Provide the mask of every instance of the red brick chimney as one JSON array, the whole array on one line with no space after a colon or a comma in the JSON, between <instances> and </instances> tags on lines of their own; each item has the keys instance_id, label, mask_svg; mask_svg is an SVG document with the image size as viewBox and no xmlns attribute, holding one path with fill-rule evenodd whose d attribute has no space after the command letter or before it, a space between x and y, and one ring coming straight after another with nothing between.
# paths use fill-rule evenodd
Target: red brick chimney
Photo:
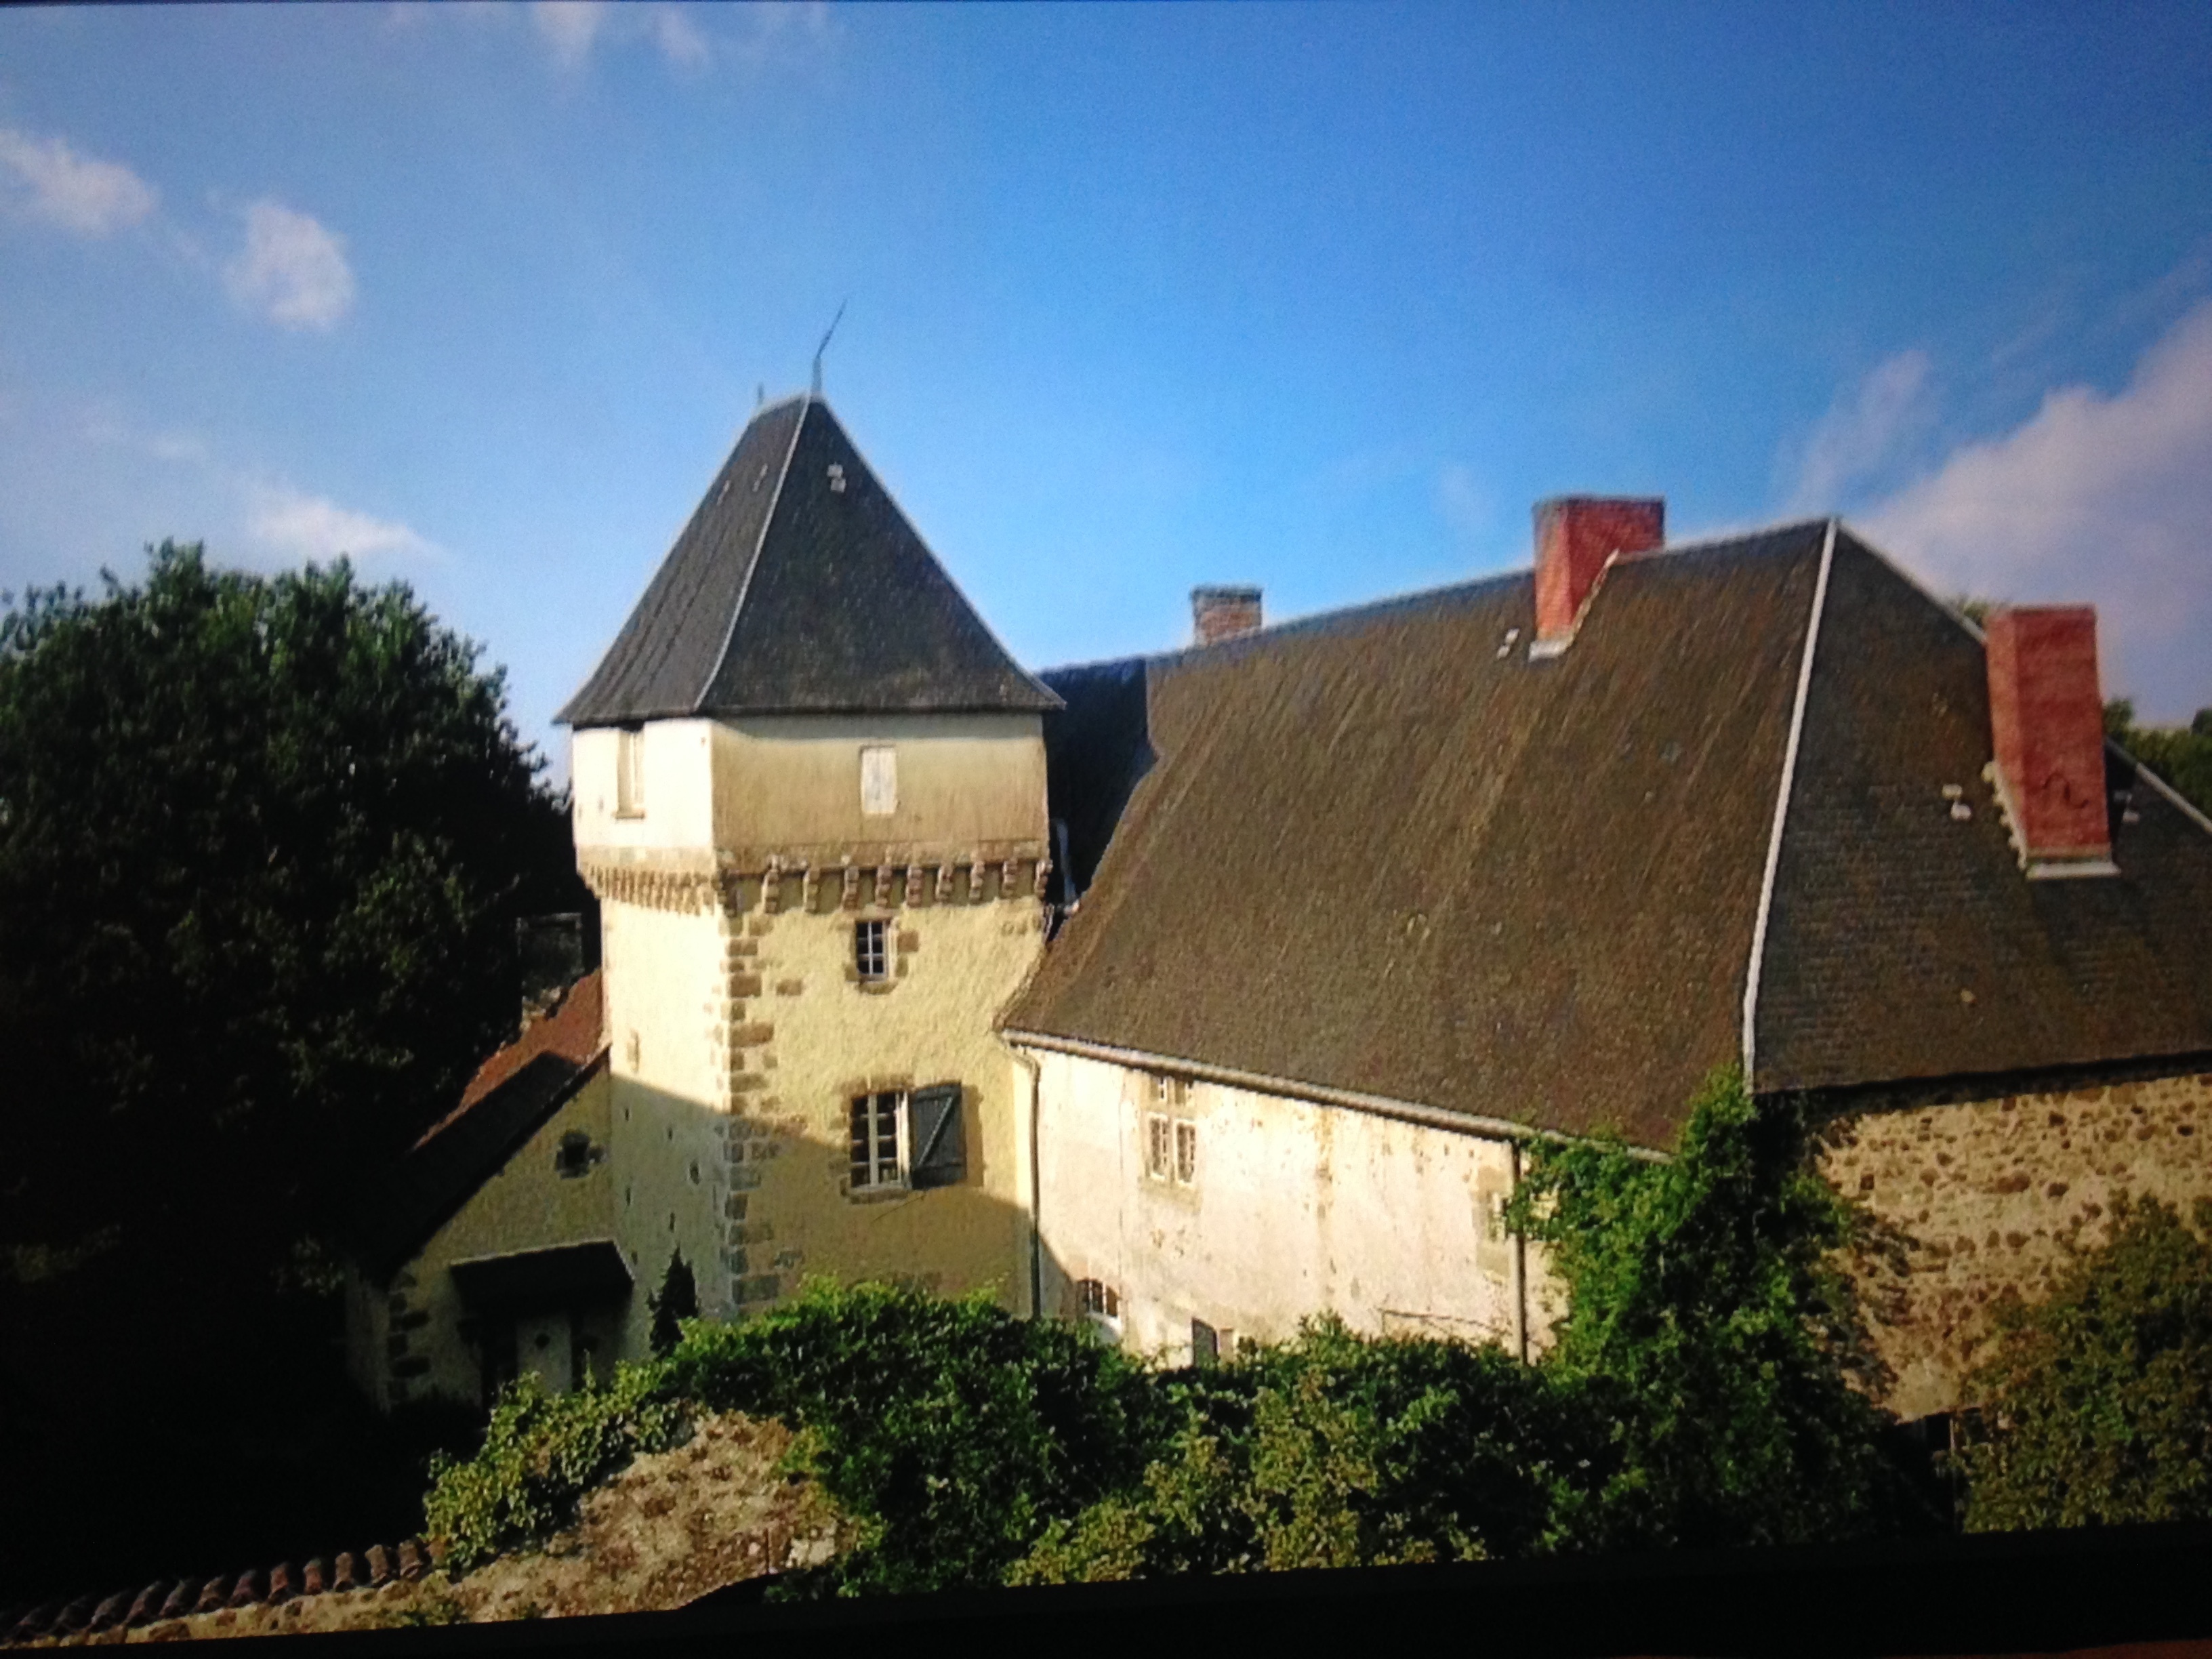
<instances>
[{"instance_id":1,"label":"red brick chimney","mask_svg":"<svg viewBox=\"0 0 2212 1659\"><path fill-rule=\"evenodd\" d=\"M1585 604L1609 561L1615 554L1629 556L1658 548L1664 543L1664 499L1569 497L1547 498L1534 507L1535 540L1536 642L1565 642L1573 633Z\"/></svg>"},{"instance_id":2,"label":"red brick chimney","mask_svg":"<svg viewBox=\"0 0 2212 1659\"><path fill-rule=\"evenodd\" d=\"M2065 863L2108 870L2111 846L2106 785L2103 721L2094 607L1998 608L1990 615L1986 630L1986 657L1996 774L2024 864L2035 874L2064 873ZM2062 868L2037 871L2036 865L2060 860Z\"/></svg>"},{"instance_id":3,"label":"red brick chimney","mask_svg":"<svg viewBox=\"0 0 2212 1659\"><path fill-rule=\"evenodd\" d=\"M1262 626L1261 589L1255 586L1200 586L1193 589L1191 594L1195 643L1204 646L1256 631Z\"/></svg>"}]
</instances>

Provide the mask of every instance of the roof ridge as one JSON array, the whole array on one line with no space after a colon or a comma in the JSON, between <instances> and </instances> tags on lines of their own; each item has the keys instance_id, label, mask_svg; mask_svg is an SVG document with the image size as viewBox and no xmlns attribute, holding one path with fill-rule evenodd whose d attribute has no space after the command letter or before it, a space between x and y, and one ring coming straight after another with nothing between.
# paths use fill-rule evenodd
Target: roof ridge
<instances>
[{"instance_id":1,"label":"roof ridge","mask_svg":"<svg viewBox=\"0 0 2212 1659\"><path fill-rule=\"evenodd\" d=\"M1533 575L1532 568L1516 568L1426 588L1413 589L1299 616L1214 641L1055 665L1043 673L1063 673L1137 664L1166 664L1206 653L1226 653L1262 639L1277 639L1445 597L1472 599ZM1734 531L1651 550L1624 562L1644 563L1673 555L1704 553L1826 525L1826 517L1789 520L1749 531Z\"/></svg>"},{"instance_id":2,"label":"roof ridge","mask_svg":"<svg viewBox=\"0 0 2212 1659\"><path fill-rule=\"evenodd\" d=\"M773 407L780 410L795 402L800 405L774 488L719 647L710 659L705 678L692 700L693 714L703 708L732 645L783 494L801 434L814 405L820 401L809 392L787 398ZM765 407L755 413L754 422L763 419L769 411Z\"/></svg>"},{"instance_id":3,"label":"roof ridge","mask_svg":"<svg viewBox=\"0 0 2212 1659\"><path fill-rule=\"evenodd\" d=\"M1759 994L1771 909L1820 630L1840 520L1832 515L1828 520L1812 599L1760 888L1747 963L1742 1014L1741 1050L1744 1088L1755 1093L1756 1024Z\"/></svg>"}]
</instances>

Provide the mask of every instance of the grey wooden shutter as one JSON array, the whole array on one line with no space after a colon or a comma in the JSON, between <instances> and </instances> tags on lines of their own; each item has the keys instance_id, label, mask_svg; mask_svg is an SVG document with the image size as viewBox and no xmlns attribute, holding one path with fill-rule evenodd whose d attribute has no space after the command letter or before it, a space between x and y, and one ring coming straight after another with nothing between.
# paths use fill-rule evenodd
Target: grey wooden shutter
<instances>
[{"instance_id":1,"label":"grey wooden shutter","mask_svg":"<svg viewBox=\"0 0 2212 1659\"><path fill-rule=\"evenodd\" d=\"M909 1185L916 1189L957 1184L964 1179L965 1167L960 1085L943 1084L915 1090L908 1098L910 1158Z\"/></svg>"}]
</instances>

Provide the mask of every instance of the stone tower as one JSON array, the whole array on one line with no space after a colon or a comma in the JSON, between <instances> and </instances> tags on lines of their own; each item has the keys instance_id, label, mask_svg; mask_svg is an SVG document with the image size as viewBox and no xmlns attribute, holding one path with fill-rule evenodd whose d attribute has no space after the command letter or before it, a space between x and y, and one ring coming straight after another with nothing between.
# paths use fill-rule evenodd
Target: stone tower
<instances>
[{"instance_id":1,"label":"stone tower","mask_svg":"<svg viewBox=\"0 0 2212 1659\"><path fill-rule=\"evenodd\" d=\"M653 1292L678 1249L694 1269L702 1314L725 1318L769 1304L811 1275L898 1278L948 1292L994 1285L1010 1308L1027 1302L1029 1122L1016 1109L1015 1066L993 1022L1041 951L1048 845L1042 718L1059 700L1012 659L945 574L820 398L800 396L757 413L607 653L558 719L573 728L572 772L578 865L601 902L617 1239L637 1285L624 1349L641 1351Z\"/></svg>"}]
</instances>

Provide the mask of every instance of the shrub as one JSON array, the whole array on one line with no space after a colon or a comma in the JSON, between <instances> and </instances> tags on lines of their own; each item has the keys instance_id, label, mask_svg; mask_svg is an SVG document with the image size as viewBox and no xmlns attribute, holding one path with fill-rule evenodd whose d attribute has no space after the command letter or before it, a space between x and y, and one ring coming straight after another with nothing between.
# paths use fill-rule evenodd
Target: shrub
<instances>
[{"instance_id":1,"label":"shrub","mask_svg":"<svg viewBox=\"0 0 2212 1659\"><path fill-rule=\"evenodd\" d=\"M954 1301L878 1285L844 1288L817 1283L793 1299L739 1325L692 1325L670 1361L669 1388L701 1407L777 1417L799 1431L795 1461L858 1525L860 1542L809 1587L843 1595L996 1584L1050 1522L1133 1480L1173 1425L1140 1365L1072 1324L1014 1318L981 1294Z\"/></svg>"},{"instance_id":2,"label":"shrub","mask_svg":"<svg viewBox=\"0 0 2212 1659\"><path fill-rule=\"evenodd\" d=\"M431 1486L424 1503L427 1532L447 1570L464 1573L504 1551L540 1540L573 1520L579 1497L639 1453L662 1449L678 1442L689 1423L683 1404L667 1398L657 1368L624 1365L610 1385L550 1396L530 1372L505 1388L492 1411L481 1448L465 1462L440 1454L430 1462Z\"/></svg>"},{"instance_id":3,"label":"shrub","mask_svg":"<svg viewBox=\"0 0 2212 1659\"><path fill-rule=\"evenodd\" d=\"M2115 1201L2113 1230L2105 1246L2080 1254L2045 1301L2030 1307L2014 1297L1997 1308L1995 1351L1967 1381L1966 1397L1984 1401L1978 1429L1971 1417L1960 1458L1968 1481L1967 1528L1986 1530L2212 1518L2212 1200L2197 1201L2193 1231L2173 1208L2154 1200L2134 1204Z\"/></svg>"},{"instance_id":4,"label":"shrub","mask_svg":"<svg viewBox=\"0 0 2212 1659\"><path fill-rule=\"evenodd\" d=\"M1331 1317L1307 1322L1296 1340L1218 1368L1173 1374L1164 1385L1184 1414L1173 1442L1134 1488L1109 1497L1074 1520L1056 1522L1010 1576L1018 1583L1479 1559L1528 1553L1549 1547L1562 1486L1589 1479L1589 1458L1601 1451L1570 1404L1570 1389L1497 1349L1431 1340L1362 1338Z\"/></svg>"}]
</instances>

